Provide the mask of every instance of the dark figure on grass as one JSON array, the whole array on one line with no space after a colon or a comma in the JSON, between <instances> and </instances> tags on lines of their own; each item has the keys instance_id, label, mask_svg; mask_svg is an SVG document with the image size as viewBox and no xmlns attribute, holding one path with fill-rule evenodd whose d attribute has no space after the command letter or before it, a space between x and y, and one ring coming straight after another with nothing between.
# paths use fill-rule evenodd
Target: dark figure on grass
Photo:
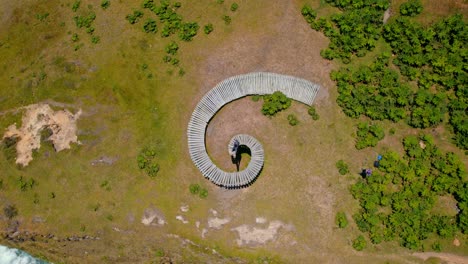
<instances>
[{"instance_id":1,"label":"dark figure on grass","mask_svg":"<svg viewBox=\"0 0 468 264\"><path fill-rule=\"evenodd\" d=\"M233 143L234 143L232 148L230 152L232 162L235 164L236 164L237 171L239 171L240 164L241 158L241 154L240 156L238 152L240 144L238 140L236 138Z\"/></svg>"}]
</instances>

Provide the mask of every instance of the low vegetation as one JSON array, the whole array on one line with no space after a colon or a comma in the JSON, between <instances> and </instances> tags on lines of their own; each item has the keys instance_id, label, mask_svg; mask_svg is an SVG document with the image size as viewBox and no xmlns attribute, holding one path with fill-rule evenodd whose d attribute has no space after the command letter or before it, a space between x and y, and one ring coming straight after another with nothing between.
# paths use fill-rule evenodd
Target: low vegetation
<instances>
[{"instance_id":1,"label":"low vegetation","mask_svg":"<svg viewBox=\"0 0 468 264\"><path fill-rule=\"evenodd\" d=\"M201 198L207 198L208 194L208 190L204 188L203 188L198 184L191 184L189 187L190 194L197 195Z\"/></svg>"},{"instance_id":2,"label":"low vegetation","mask_svg":"<svg viewBox=\"0 0 468 264\"><path fill-rule=\"evenodd\" d=\"M152 178L156 177L160 169L159 165L156 161L156 149L153 147L147 147L143 149L142 149L137 158L138 167L142 170L145 171L146 174Z\"/></svg>"},{"instance_id":3,"label":"low vegetation","mask_svg":"<svg viewBox=\"0 0 468 264\"><path fill-rule=\"evenodd\" d=\"M310 108L309 106L308 113L312 118L314 120L318 120L320 118L319 115L316 110L314 106L311 106Z\"/></svg>"},{"instance_id":4,"label":"low vegetation","mask_svg":"<svg viewBox=\"0 0 468 264\"><path fill-rule=\"evenodd\" d=\"M338 212L335 217L335 221L336 225L340 228L346 228L348 225L348 221L345 213L343 212Z\"/></svg>"},{"instance_id":5,"label":"low vegetation","mask_svg":"<svg viewBox=\"0 0 468 264\"><path fill-rule=\"evenodd\" d=\"M357 137L356 146L355 144L356 149L362 149L368 147L375 147L379 141L383 139L385 135L384 131L382 127L376 124L369 124L366 122L362 122L358 124L356 133Z\"/></svg>"},{"instance_id":6,"label":"low vegetation","mask_svg":"<svg viewBox=\"0 0 468 264\"><path fill-rule=\"evenodd\" d=\"M294 114L289 114L287 117L289 124L289 125L293 126L297 126L295 125L299 124L299 120L297 118Z\"/></svg>"},{"instance_id":7,"label":"low vegetation","mask_svg":"<svg viewBox=\"0 0 468 264\"><path fill-rule=\"evenodd\" d=\"M402 246L412 249L422 250L422 241L430 237L452 238L459 231L468 234L468 188L467 175L463 164L454 153L444 153L435 146L432 137L427 135L409 136L402 141L406 153L403 157L391 150L387 151L380 162L380 167L369 177L360 180L352 186L351 191L354 197L359 201L361 208L353 217L360 230L368 234L372 243L378 244L384 241L398 241ZM432 210L435 204L440 197L448 195L457 200L459 212L454 215L441 214Z\"/></svg>"},{"instance_id":8,"label":"low vegetation","mask_svg":"<svg viewBox=\"0 0 468 264\"><path fill-rule=\"evenodd\" d=\"M364 115L376 120L388 119L396 122L403 119L411 126L417 128L435 127L445 121L445 114L449 113L448 121L453 128L455 145L468 150L468 126L464 120L468 120L468 95L465 85L468 79L466 53L466 37L468 29L461 15L453 15L426 27L411 19L422 11L421 1L411 0L402 4L399 8L402 16L394 18L384 26L382 22L383 13L388 7L390 1L359 1L355 2L327 0L326 2L342 11L327 18L320 18L316 21L317 12L307 5L302 8L302 14L313 29L322 31L331 41L329 47L321 52L323 57L329 59L339 58L345 63L350 63L353 56L362 57L374 48L377 41L384 42L390 46L394 57L389 53L384 52L377 56L373 63L369 65L352 66L331 72L331 78L337 83L339 95L337 102L347 115L355 118Z\"/></svg>"},{"instance_id":9,"label":"low vegetation","mask_svg":"<svg viewBox=\"0 0 468 264\"><path fill-rule=\"evenodd\" d=\"M274 116L275 114L288 108L291 106L291 102L292 100L286 96L286 95L279 91L277 91L272 94L263 96L264 104L263 102L262 110L261 110L264 115L270 116Z\"/></svg>"},{"instance_id":10,"label":"low vegetation","mask_svg":"<svg viewBox=\"0 0 468 264\"><path fill-rule=\"evenodd\" d=\"M336 165L336 167L341 175L347 175L345 174L349 173L349 169L348 164L347 164L342 160L338 160L335 165Z\"/></svg>"}]
</instances>

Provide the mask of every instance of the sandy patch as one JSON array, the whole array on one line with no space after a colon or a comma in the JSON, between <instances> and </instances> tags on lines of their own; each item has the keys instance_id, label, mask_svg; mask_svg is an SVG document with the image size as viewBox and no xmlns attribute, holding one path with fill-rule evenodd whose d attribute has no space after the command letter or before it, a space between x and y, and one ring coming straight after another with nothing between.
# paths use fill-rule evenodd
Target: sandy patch
<instances>
[{"instance_id":1,"label":"sandy patch","mask_svg":"<svg viewBox=\"0 0 468 264\"><path fill-rule=\"evenodd\" d=\"M253 227L245 224L232 229L231 230L237 232L239 237L236 241L239 246L244 246L248 245L253 246L266 243L272 241L276 239L280 228L284 228L287 230L292 230L294 227L290 225L286 225L280 221L276 220L270 222L267 228L263 228Z\"/></svg>"},{"instance_id":2,"label":"sandy patch","mask_svg":"<svg viewBox=\"0 0 468 264\"><path fill-rule=\"evenodd\" d=\"M16 163L26 167L32 159L32 151L36 149L40 148L41 135L41 131L45 129L50 129L51 135L46 139L52 141L54 147L57 152L65 149L69 149L71 143L76 143L80 144L76 136L77 128L76 122L82 113L80 109L76 114L74 114L67 110L53 111L48 104L34 104L26 107L26 112L22 118L22 126L18 129L15 124L8 127L4 135L3 139L8 138L18 138L19 140L16 145L17 156Z\"/></svg>"},{"instance_id":3,"label":"sandy patch","mask_svg":"<svg viewBox=\"0 0 468 264\"><path fill-rule=\"evenodd\" d=\"M422 252L420 253L413 253L412 255L422 259L425 261L431 258L436 258L440 260L442 262L448 264L464 264L468 263L468 256L461 256L453 254L445 253L426 252Z\"/></svg>"},{"instance_id":4,"label":"sandy patch","mask_svg":"<svg viewBox=\"0 0 468 264\"><path fill-rule=\"evenodd\" d=\"M166 224L165 218L161 211L155 208L151 207L152 208L147 208L144 212L141 222L146 226L155 225L163 226L162 225Z\"/></svg>"},{"instance_id":5,"label":"sandy patch","mask_svg":"<svg viewBox=\"0 0 468 264\"><path fill-rule=\"evenodd\" d=\"M183 217L184 216L178 215L176 217L176 220L178 220L182 222L183 224L187 224L190 222Z\"/></svg>"},{"instance_id":6,"label":"sandy patch","mask_svg":"<svg viewBox=\"0 0 468 264\"><path fill-rule=\"evenodd\" d=\"M230 222L232 220L228 218L220 218L216 217L214 218L209 218L208 221L208 227L214 229L221 229L222 226Z\"/></svg>"}]
</instances>

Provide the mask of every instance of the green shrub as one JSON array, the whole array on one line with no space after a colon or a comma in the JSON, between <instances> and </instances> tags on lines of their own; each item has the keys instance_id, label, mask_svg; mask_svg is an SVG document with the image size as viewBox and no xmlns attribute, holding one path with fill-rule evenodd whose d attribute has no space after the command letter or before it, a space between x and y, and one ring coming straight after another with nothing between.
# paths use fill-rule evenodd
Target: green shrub
<instances>
[{"instance_id":1,"label":"green shrub","mask_svg":"<svg viewBox=\"0 0 468 264\"><path fill-rule=\"evenodd\" d=\"M362 235L360 235L354 240L353 241L353 245L352 243L353 248L357 250L357 251L361 251L366 247L367 243L365 239Z\"/></svg>"},{"instance_id":2,"label":"green shrub","mask_svg":"<svg viewBox=\"0 0 468 264\"><path fill-rule=\"evenodd\" d=\"M157 33L157 24L155 20L153 19L149 19L144 23L143 28L143 30L147 33Z\"/></svg>"},{"instance_id":3,"label":"green shrub","mask_svg":"<svg viewBox=\"0 0 468 264\"><path fill-rule=\"evenodd\" d=\"M179 65L179 61L180 63L179 59L175 58L172 58L171 62L170 63L175 66Z\"/></svg>"},{"instance_id":4,"label":"green shrub","mask_svg":"<svg viewBox=\"0 0 468 264\"><path fill-rule=\"evenodd\" d=\"M168 44L165 48L165 52L168 54L172 55L176 55L177 52L179 48L178 44L174 41L172 41L172 42Z\"/></svg>"},{"instance_id":5,"label":"green shrub","mask_svg":"<svg viewBox=\"0 0 468 264\"><path fill-rule=\"evenodd\" d=\"M159 172L160 168L159 164L155 161L156 155L156 151L154 148L150 147L144 147L146 148L142 149L137 157L137 161L138 167L146 172L146 174L152 178L156 177L158 172Z\"/></svg>"},{"instance_id":6,"label":"green shrub","mask_svg":"<svg viewBox=\"0 0 468 264\"><path fill-rule=\"evenodd\" d=\"M309 24L314 22L314 21L317 16L317 12L314 10L308 5L304 5L301 11L302 14L305 19Z\"/></svg>"},{"instance_id":7,"label":"green shrub","mask_svg":"<svg viewBox=\"0 0 468 264\"><path fill-rule=\"evenodd\" d=\"M254 95L251 97L252 101L257 102L263 97L260 95Z\"/></svg>"},{"instance_id":8,"label":"green shrub","mask_svg":"<svg viewBox=\"0 0 468 264\"><path fill-rule=\"evenodd\" d=\"M377 125L378 124L370 125L366 122L362 122L358 124L357 139L355 147L358 149L362 149L368 147L375 147L379 141L383 139L385 135L384 131L382 127Z\"/></svg>"},{"instance_id":9,"label":"green shrub","mask_svg":"<svg viewBox=\"0 0 468 264\"><path fill-rule=\"evenodd\" d=\"M218 5L219 4L223 4L224 2L224 0L217 0Z\"/></svg>"},{"instance_id":10,"label":"green shrub","mask_svg":"<svg viewBox=\"0 0 468 264\"><path fill-rule=\"evenodd\" d=\"M295 125L299 124L299 122L295 115L291 114L287 116L288 121L291 126L297 126Z\"/></svg>"},{"instance_id":11,"label":"green shrub","mask_svg":"<svg viewBox=\"0 0 468 264\"><path fill-rule=\"evenodd\" d=\"M231 17L227 15L223 15L223 17L222 18L226 25L229 25L230 24L232 19L231 18Z\"/></svg>"},{"instance_id":12,"label":"green shrub","mask_svg":"<svg viewBox=\"0 0 468 264\"><path fill-rule=\"evenodd\" d=\"M421 13L423 9L423 6L420 0L410 0L400 5L400 14L404 16L411 16L409 17L415 16Z\"/></svg>"},{"instance_id":13,"label":"green shrub","mask_svg":"<svg viewBox=\"0 0 468 264\"><path fill-rule=\"evenodd\" d=\"M110 0L103 0L101 3L101 8L105 10L106 9L110 6Z\"/></svg>"},{"instance_id":14,"label":"green shrub","mask_svg":"<svg viewBox=\"0 0 468 264\"><path fill-rule=\"evenodd\" d=\"M182 23L179 30L179 38L184 41L191 41L196 34L197 34L199 27L198 23L194 22L189 22L187 23Z\"/></svg>"},{"instance_id":15,"label":"green shrub","mask_svg":"<svg viewBox=\"0 0 468 264\"><path fill-rule=\"evenodd\" d=\"M75 12L79 9L81 2L82 1L78 0L74 2L72 6L72 11Z\"/></svg>"},{"instance_id":16,"label":"green shrub","mask_svg":"<svg viewBox=\"0 0 468 264\"><path fill-rule=\"evenodd\" d=\"M92 24L96 17L96 15L93 11L86 16L82 16L80 15L73 18L77 27L80 28L84 27L87 28L91 27Z\"/></svg>"},{"instance_id":17,"label":"green shrub","mask_svg":"<svg viewBox=\"0 0 468 264\"><path fill-rule=\"evenodd\" d=\"M273 116L277 113L290 107L291 103L291 99L287 97L282 92L278 91L277 91L272 94L263 96L264 102L264 103L261 110L264 115Z\"/></svg>"},{"instance_id":18,"label":"green shrub","mask_svg":"<svg viewBox=\"0 0 468 264\"><path fill-rule=\"evenodd\" d=\"M172 57L168 55L166 55L163 57L163 61L166 63L169 63L172 59Z\"/></svg>"},{"instance_id":19,"label":"green shrub","mask_svg":"<svg viewBox=\"0 0 468 264\"><path fill-rule=\"evenodd\" d=\"M308 113L312 118L314 120L318 120L319 118L319 116L314 106L312 106L308 109Z\"/></svg>"},{"instance_id":20,"label":"green shrub","mask_svg":"<svg viewBox=\"0 0 468 264\"><path fill-rule=\"evenodd\" d=\"M208 190L204 188L200 190L199 197L204 199L205 198L208 196Z\"/></svg>"},{"instance_id":21,"label":"green shrub","mask_svg":"<svg viewBox=\"0 0 468 264\"><path fill-rule=\"evenodd\" d=\"M175 2L173 5L174 8L180 8L182 6L181 2Z\"/></svg>"},{"instance_id":22,"label":"green shrub","mask_svg":"<svg viewBox=\"0 0 468 264\"><path fill-rule=\"evenodd\" d=\"M230 9L233 13L234 12L239 8L239 5L238 4L234 2L231 6Z\"/></svg>"},{"instance_id":23,"label":"green shrub","mask_svg":"<svg viewBox=\"0 0 468 264\"><path fill-rule=\"evenodd\" d=\"M349 169L347 164L342 160L340 160L336 162L336 166L339 171L339 172L341 175L345 175L345 174L349 173Z\"/></svg>"},{"instance_id":24,"label":"green shrub","mask_svg":"<svg viewBox=\"0 0 468 264\"><path fill-rule=\"evenodd\" d=\"M43 21L49 16L49 13L44 13L40 14L36 14L36 18L40 21L42 22Z\"/></svg>"},{"instance_id":25,"label":"green shrub","mask_svg":"<svg viewBox=\"0 0 468 264\"><path fill-rule=\"evenodd\" d=\"M345 213L343 212L339 212L336 214L335 221L336 225L340 228L344 228L347 227L348 223L348 221Z\"/></svg>"},{"instance_id":26,"label":"green shrub","mask_svg":"<svg viewBox=\"0 0 468 264\"><path fill-rule=\"evenodd\" d=\"M139 11L140 10L136 10L131 14L127 15L126 18L129 22L130 24L134 24L138 22L141 17L143 17L143 12Z\"/></svg>"},{"instance_id":27,"label":"green shrub","mask_svg":"<svg viewBox=\"0 0 468 264\"><path fill-rule=\"evenodd\" d=\"M185 70L181 68L180 67L178 74L180 77L184 76L185 74Z\"/></svg>"},{"instance_id":28,"label":"green shrub","mask_svg":"<svg viewBox=\"0 0 468 264\"><path fill-rule=\"evenodd\" d=\"M201 188L199 184L190 184L189 188L190 192L190 193L195 194L193 195L199 194Z\"/></svg>"},{"instance_id":29,"label":"green shrub","mask_svg":"<svg viewBox=\"0 0 468 264\"><path fill-rule=\"evenodd\" d=\"M214 24L210 23L204 26L204 33L208 35L209 34L214 30L213 25Z\"/></svg>"},{"instance_id":30,"label":"green shrub","mask_svg":"<svg viewBox=\"0 0 468 264\"><path fill-rule=\"evenodd\" d=\"M142 4L142 7L145 8L152 10L154 7L154 0L144 0Z\"/></svg>"},{"instance_id":31,"label":"green shrub","mask_svg":"<svg viewBox=\"0 0 468 264\"><path fill-rule=\"evenodd\" d=\"M459 231L467 233L468 221L468 184L465 179L467 175L462 162L454 153L444 153L435 146L433 137L426 135L404 137L403 143L404 154L403 158L396 151L389 151L383 154L379 167L375 169L371 176L361 179L351 187L351 193L359 202L361 209L352 216L361 232L368 232L373 244L383 241L399 240L402 246L415 250L421 250L422 242L429 237L451 238ZM454 197L460 210L456 216L441 215L433 210L438 198L447 195Z\"/></svg>"},{"instance_id":32,"label":"green shrub","mask_svg":"<svg viewBox=\"0 0 468 264\"><path fill-rule=\"evenodd\" d=\"M95 31L94 27L91 26L86 29L86 33L91 34L93 34L94 30Z\"/></svg>"},{"instance_id":33,"label":"green shrub","mask_svg":"<svg viewBox=\"0 0 468 264\"><path fill-rule=\"evenodd\" d=\"M93 36L91 37L91 41L94 45L95 44L99 43L100 39L100 37L98 36Z\"/></svg>"}]
</instances>

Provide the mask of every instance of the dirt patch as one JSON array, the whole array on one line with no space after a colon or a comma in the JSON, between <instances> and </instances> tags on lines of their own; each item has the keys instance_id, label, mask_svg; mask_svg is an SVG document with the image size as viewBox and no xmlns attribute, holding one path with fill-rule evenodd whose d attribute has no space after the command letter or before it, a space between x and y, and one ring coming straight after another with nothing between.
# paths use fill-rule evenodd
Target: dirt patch
<instances>
[{"instance_id":1,"label":"dirt patch","mask_svg":"<svg viewBox=\"0 0 468 264\"><path fill-rule=\"evenodd\" d=\"M468 263L468 256L462 256L451 254L445 253L425 252L423 253L413 253L413 255L424 260L425 261L429 259L436 258L443 262L443 263L450 264L464 264Z\"/></svg>"},{"instance_id":2,"label":"dirt patch","mask_svg":"<svg viewBox=\"0 0 468 264\"><path fill-rule=\"evenodd\" d=\"M162 212L156 208L152 207L145 209L141 222L146 226L155 225L163 226L162 225L166 224L166 221L164 216Z\"/></svg>"},{"instance_id":3,"label":"dirt patch","mask_svg":"<svg viewBox=\"0 0 468 264\"><path fill-rule=\"evenodd\" d=\"M291 230L295 228L290 225L286 225L280 221L276 220L269 223L268 227L264 228L253 227L245 224L232 229L230 230L238 232L239 237L236 241L239 246L247 246L245 245L253 246L266 244L267 242L275 240L280 228L284 228L287 230Z\"/></svg>"},{"instance_id":4,"label":"dirt patch","mask_svg":"<svg viewBox=\"0 0 468 264\"><path fill-rule=\"evenodd\" d=\"M230 222L231 219L229 218L220 218L217 217L213 218L209 218L208 220L208 224L209 228L217 229L221 229L222 226Z\"/></svg>"},{"instance_id":5,"label":"dirt patch","mask_svg":"<svg viewBox=\"0 0 468 264\"><path fill-rule=\"evenodd\" d=\"M50 134L46 139L52 141L55 151L58 152L65 149L69 149L71 143L80 143L76 137L77 127L76 123L81 114L81 110L74 114L67 110L61 110L55 111L47 104L34 104L26 107L26 111L22 118L22 126L18 129L15 124L8 127L4 135L3 139L8 138L18 138L19 140L16 145L17 156L16 163L26 167L33 158L32 155L33 150L40 148L41 138L41 132L46 129L50 129Z\"/></svg>"}]
</instances>

